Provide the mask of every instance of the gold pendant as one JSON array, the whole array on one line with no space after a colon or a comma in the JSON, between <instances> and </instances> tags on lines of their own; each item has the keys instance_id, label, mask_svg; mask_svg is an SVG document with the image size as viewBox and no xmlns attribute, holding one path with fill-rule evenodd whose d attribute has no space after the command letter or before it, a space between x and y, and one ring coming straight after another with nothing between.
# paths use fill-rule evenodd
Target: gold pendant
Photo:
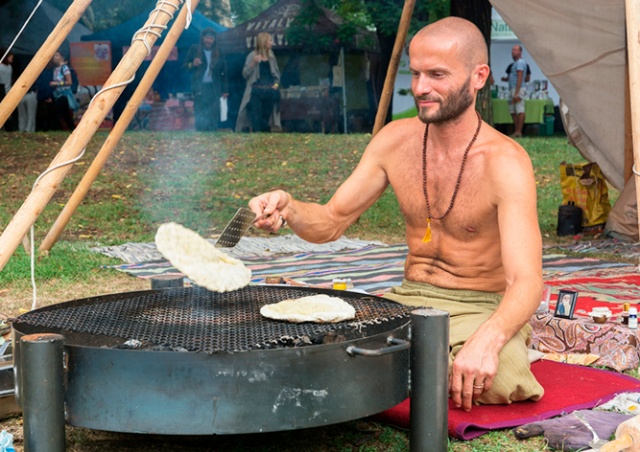
<instances>
[{"instance_id":1,"label":"gold pendant","mask_svg":"<svg viewBox=\"0 0 640 452\"><path fill-rule=\"evenodd\" d=\"M427 225L426 229L425 234L422 240L423 243L428 243L431 241L432 235L431 227L430 222L431 224L431 218L427 218Z\"/></svg>"}]
</instances>

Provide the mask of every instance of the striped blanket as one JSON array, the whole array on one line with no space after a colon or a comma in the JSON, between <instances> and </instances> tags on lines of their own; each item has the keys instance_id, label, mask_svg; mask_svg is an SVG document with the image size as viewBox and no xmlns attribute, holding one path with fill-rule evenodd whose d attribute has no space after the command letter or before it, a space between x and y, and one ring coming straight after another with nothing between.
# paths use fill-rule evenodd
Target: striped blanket
<instances>
[{"instance_id":1,"label":"striped blanket","mask_svg":"<svg viewBox=\"0 0 640 452\"><path fill-rule=\"evenodd\" d=\"M540 351L560 354L573 353L595 353L601 358L595 363L621 371L640 365L640 340L636 340L636 333L613 320L601 325L593 324L586 315L595 306L609 306L614 315L619 312L623 302L640 303L640 274L636 265L586 257L569 257L559 254L548 254L543 257L543 274L545 283L552 286L551 307L552 313L559 289L573 290L579 293L575 311L578 320L561 319L548 314L534 316L531 321L534 330L532 346ZM355 289L381 295L402 282L404 262L407 254L407 248L405 244L385 245L371 244L343 249L314 250L284 254L267 255L256 253L240 258L252 271L252 283L257 284L265 283L267 277L279 277L291 284L299 284L330 288L334 278L349 278ZM164 259L118 265L111 267L140 278L150 278L161 275L182 276L180 272Z\"/></svg>"},{"instance_id":2,"label":"striped blanket","mask_svg":"<svg viewBox=\"0 0 640 452\"><path fill-rule=\"evenodd\" d=\"M407 247L403 244L389 245L369 244L356 248L350 248L338 250L314 251L273 255L254 255L240 258L252 272L252 283L259 284L264 283L267 277L279 277L301 284L325 287L331 287L333 278L349 278L355 288L371 293L383 293L402 283L404 262L407 254ZM619 295L632 293L635 287L628 287L622 292L618 289L596 284L601 280L615 285L615 281L623 275L630 276L637 272L636 267L630 264L583 257L573 258L555 254L550 254L543 257L544 279L555 288L562 288L607 297L607 301L617 301ZM110 267L141 278L150 278L161 275L182 276L167 260L160 259L144 262L137 262L112 266ZM640 289L636 294L640 300Z\"/></svg>"}]
</instances>

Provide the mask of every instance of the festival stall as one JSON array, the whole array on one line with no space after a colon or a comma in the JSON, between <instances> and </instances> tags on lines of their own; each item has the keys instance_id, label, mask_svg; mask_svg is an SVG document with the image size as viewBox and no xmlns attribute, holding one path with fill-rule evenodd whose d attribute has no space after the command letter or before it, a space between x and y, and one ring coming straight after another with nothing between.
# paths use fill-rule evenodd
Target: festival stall
<instances>
[{"instance_id":1,"label":"festival stall","mask_svg":"<svg viewBox=\"0 0 640 452\"><path fill-rule=\"evenodd\" d=\"M256 37L261 32L270 33L273 39L273 49L279 64L282 85L281 114L285 130L305 126L299 122L305 122L320 131L347 131L360 128L356 120L358 116L374 117L377 103L373 98L373 91L371 87L370 62L379 52L376 34L360 29L350 42L340 42L336 33L343 20L330 10L320 8L320 14L310 33L318 39L329 38L321 51L309 51L304 46L288 41L288 31L303 7L301 0L280 0L257 16L220 34L220 45L223 52L227 54L230 79L230 116L235 117L245 88L245 81L242 76L242 68L247 54L254 49Z\"/></svg>"}]
</instances>

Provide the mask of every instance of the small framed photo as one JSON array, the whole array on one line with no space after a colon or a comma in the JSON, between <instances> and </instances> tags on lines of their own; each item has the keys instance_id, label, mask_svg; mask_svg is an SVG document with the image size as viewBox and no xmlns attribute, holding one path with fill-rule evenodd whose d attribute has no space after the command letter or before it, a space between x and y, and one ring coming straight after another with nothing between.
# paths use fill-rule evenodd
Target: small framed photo
<instances>
[{"instance_id":1,"label":"small framed photo","mask_svg":"<svg viewBox=\"0 0 640 452\"><path fill-rule=\"evenodd\" d=\"M578 296L578 292L566 290L560 290L558 296L554 316L561 318L572 319L575 308L576 303Z\"/></svg>"}]
</instances>

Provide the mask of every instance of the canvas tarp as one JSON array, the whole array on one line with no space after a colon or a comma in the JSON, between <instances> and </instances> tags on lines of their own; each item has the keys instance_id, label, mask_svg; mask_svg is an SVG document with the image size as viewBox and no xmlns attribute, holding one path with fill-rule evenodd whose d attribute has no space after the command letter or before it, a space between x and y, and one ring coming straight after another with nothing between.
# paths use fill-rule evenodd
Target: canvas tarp
<instances>
[{"instance_id":1,"label":"canvas tarp","mask_svg":"<svg viewBox=\"0 0 640 452\"><path fill-rule=\"evenodd\" d=\"M12 49L13 54L34 56L58 23L64 13L45 1L38 8ZM12 0L0 8L0 47L8 47L17 35L38 3L38 0ZM61 49L65 55L69 57L69 42L79 42L82 36L91 32L88 28L79 23L73 27Z\"/></svg>"},{"instance_id":2,"label":"canvas tarp","mask_svg":"<svg viewBox=\"0 0 640 452\"><path fill-rule=\"evenodd\" d=\"M571 139L585 159L592 162L597 162L609 183L621 190L624 186L625 144L625 104L626 34L624 0L499 0L490 1L517 36L559 94L563 104L565 128Z\"/></svg>"}]
</instances>

